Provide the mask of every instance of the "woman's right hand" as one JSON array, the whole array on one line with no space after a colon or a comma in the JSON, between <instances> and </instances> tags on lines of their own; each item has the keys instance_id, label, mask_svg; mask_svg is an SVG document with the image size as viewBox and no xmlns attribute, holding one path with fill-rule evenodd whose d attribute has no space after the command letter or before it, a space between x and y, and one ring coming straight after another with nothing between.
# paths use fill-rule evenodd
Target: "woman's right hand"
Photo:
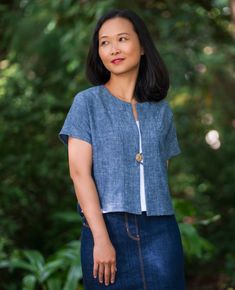
<instances>
[{"instance_id":1,"label":"woman's right hand","mask_svg":"<svg viewBox=\"0 0 235 290\"><path fill-rule=\"evenodd\" d=\"M93 254L94 262L93 271L93 275L95 279L98 275L98 278L100 283L104 283L102 282L105 281L105 285L109 286L109 282L114 283L115 279L115 275L117 270L116 265L116 252L111 242L112 241L108 241L104 240L106 241L95 241L94 245Z\"/></svg>"}]
</instances>

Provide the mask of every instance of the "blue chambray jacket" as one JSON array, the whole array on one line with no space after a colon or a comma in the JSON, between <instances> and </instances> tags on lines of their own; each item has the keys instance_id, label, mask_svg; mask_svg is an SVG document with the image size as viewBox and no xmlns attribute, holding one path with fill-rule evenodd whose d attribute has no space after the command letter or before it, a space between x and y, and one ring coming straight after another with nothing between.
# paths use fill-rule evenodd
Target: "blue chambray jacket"
<instances>
[{"instance_id":1,"label":"blue chambray jacket","mask_svg":"<svg viewBox=\"0 0 235 290\"><path fill-rule=\"evenodd\" d=\"M92 163L92 176L95 182L102 210L111 212L124 211L136 214L141 214L140 191L140 164L136 155L139 151L139 133L132 109L132 104L124 101L116 97L103 85L97 85L79 92L74 98L61 130L58 135L59 139L67 146L68 136L70 136L84 140L92 145L93 162ZM166 100L164 99L158 102L151 102L137 103L136 106L140 128L142 144L142 150L144 165L144 174L146 201L147 215L169 215L174 214L168 183L167 168L167 160L181 152L178 142L174 122L172 110Z\"/></svg>"}]
</instances>

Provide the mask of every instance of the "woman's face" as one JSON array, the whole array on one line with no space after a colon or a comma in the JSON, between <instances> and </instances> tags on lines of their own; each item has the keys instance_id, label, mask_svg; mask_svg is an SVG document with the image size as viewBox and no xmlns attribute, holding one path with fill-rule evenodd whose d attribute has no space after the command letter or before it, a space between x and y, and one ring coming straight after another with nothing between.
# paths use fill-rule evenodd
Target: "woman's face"
<instances>
[{"instance_id":1,"label":"woman's face","mask_svg":"<svg viewBox=\"0 0 235 290\"><path fill-rule=\"evenodd\" d=\"M138 36L134 30L132 23L128 20L124 18L119 17L107 20L101 27L99 31L98 38L98 42L99 44L98 49L99 55L106 69L112 73L117 75L138 70L141 56L143 54L143 50L140 44ZM121 60L113 61L120 58Z\"/></svg>"}]
</instances>

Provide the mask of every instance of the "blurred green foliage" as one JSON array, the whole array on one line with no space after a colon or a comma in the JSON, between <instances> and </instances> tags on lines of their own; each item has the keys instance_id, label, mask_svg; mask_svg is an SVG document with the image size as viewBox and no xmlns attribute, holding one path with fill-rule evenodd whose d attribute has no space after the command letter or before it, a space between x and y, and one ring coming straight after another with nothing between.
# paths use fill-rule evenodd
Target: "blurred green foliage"
<instances>
[{"instance_id":1,"label":"blurred green foliage","mask_svg":"<svg viewBox=\"0 0 235 290\"><path fill-rule=\"evenodd\" d=\"M21 269L27 271L22 280L22 290L32 290L37 289L36 286L40 286L42 289L55 290L78 290L78 285L79 281L82 277L82 272L79 253L80 249L80 241L72 241L64 248L59 250L53 255L48 258L47 262L41 254L41 253L35 250L28 250L14 251L11 255L10 259L6 260L2 260L0 264L0 268L4 268L8 267L10 271L17 269Z\"/></svg>"},{"instance_id":2,"label":"blurred green foliage","mask_svg":"<svg viewBox=\"0 0 235 290\"><path fill-rule=\"evenodd\" d=\"M0 243L1 289L16 290L21 284L24 289L54 289L67 289L63 283L67 279L81 279L80 272L73 267L74 261L68 259L60 270L60 254L50 257L52 252L57 253L71 240L73 249L68 247L63 250L69 254L75 250L77 244L72 240L80 238L81 222L76 210L76 200L68 171L67 153L57 136L74 95L79 91L90 86L84 75L85 62L91 33L99 17L110 8L130 8L137 12L145 21L162 56L166 63L170 73L171 85L168 97L174 111L179 141L182 151L182 155L170 161L169 170L169 179L178 221L180 225L186 258L186 271L189 289L233 289L235 285L235 209L235 189L234 130L235 68L234 23L228 1L223 0L143 1L139 0L128 3L120 1L53 0L17 1L1 1L0 8L0 147L1 154L0 167ZM35 265L44 270L48 263L52 263L55 270L55 275L46 274L46 278L42 281ZM76 264L79 268L79 256L75 253ZM76 270L73 277L69 269ZM14 253L20 253L17 259Z\"/></svg>"}]
</instances>

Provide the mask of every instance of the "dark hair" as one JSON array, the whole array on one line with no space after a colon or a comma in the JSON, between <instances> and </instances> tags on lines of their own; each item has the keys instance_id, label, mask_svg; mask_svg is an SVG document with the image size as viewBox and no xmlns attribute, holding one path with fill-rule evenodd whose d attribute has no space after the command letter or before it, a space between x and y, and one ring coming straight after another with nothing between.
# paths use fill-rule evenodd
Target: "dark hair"
<instances>
[{"instance_id":1,"label":"dark hair","mask_svg":"<svg viewBox=\"0 0 235 290\"><path fill-rule=\"evenodd\" d=\"M169 87L169 75L166 67L158 51L155 46L148 30L143 20L134 12L128 9L113 9L102 16L98 21L95 27L87 57L86 64L86 75L89 81L94 85L98 85L105 84L110 78L110 73L103 64L98 52L98 34L100 29L104 22L112 18L121 17L130 21L133 25L134 29L138 36L141 46L143 47L144 53L141 57L139 70L134 93L135 97L138 102L153 101L157 102L166 97Z\"/></svg>"}]
</instances>

